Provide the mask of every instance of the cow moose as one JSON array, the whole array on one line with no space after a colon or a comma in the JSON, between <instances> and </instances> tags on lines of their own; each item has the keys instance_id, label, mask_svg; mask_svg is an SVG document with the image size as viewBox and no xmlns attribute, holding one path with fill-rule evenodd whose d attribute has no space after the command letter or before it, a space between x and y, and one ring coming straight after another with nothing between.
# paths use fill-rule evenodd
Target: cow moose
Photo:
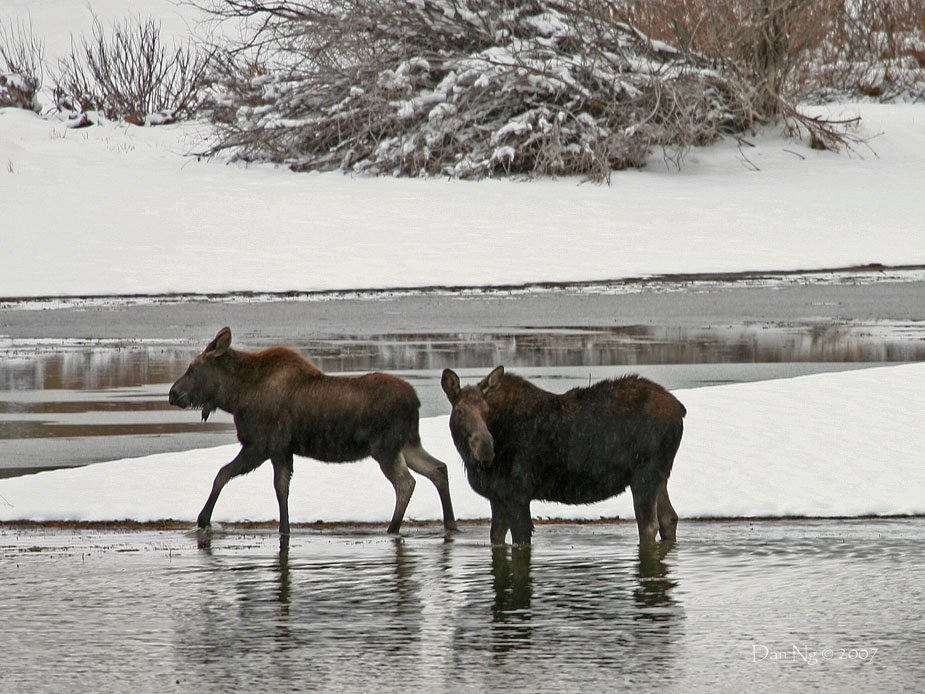
<instances>
[{"instance_id":1,"label":"cow moose","mask_svg":"<svg viewBox=\"0 0 925 694\"><path fill-rule=\"evenodd\" d=\"M577 504L598 502L631 488L641 547L654 545L658 533L663 540L675 540L678 517L668 497L667 483L682 436L685 408L673 395L659 385L635 375L606 380L585 388L575 388L561 395L548 392L499 366L478 384L461 387L458 375L448 368L443 372L441 385L452 407L449 425L453 441L462 458L469 483L476 492L489 500L491 508L490 540L496 545L504 542L509 529L514 544L530 544L533 527L529 508L532 499Z\"/></svg>"},{"instance_id":2,"label":"cow moose","mask_svg":"<svg viewBox=\"0 0 925 694\"><path fill-rule=\"evenodd\" d=\"M446 530L457 528L450 496L446 465L423 450L419 434L419 400L412 385L395 376L378 372L353 377L329 376L291 348L277 346L256 352L231 349L231 329L223 328L168 392L171 406L201 408L203 422L218 408L233 415L241 450L236 457L217 472L210 495L198 517L199 528L209 527L214 506L224 486L234 477L253 471L269 459L274 467L274 485L279 507L279 533L290 533L288 502L294 455L310 457L325 462L347 462L373 457L395 489L396 501L388 532L397 534L416 483L408 468L430 479L439 492Z\"/></svg>"}]
</instances>

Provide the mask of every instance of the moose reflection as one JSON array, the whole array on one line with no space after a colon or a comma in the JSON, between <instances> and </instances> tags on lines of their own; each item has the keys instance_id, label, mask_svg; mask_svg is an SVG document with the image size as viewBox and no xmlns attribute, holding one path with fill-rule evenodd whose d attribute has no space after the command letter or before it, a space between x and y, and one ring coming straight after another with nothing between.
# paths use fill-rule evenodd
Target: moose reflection
<instances>
[{"instance_id":1,"label":"moose reflection","mask_svg":"<svg viewBox=\"0 0 925 694\"><path fill-rule=\"evenodd\" d=\"M294 454L328 462L348 462L373 457L395 489L396 501L388 532L397 534L416 483L408 468L429 478L439 491L446 529L456 529L446 466L423 449L419 434L419 400L412 386L400 378L380 372L354 377L328 376L295 351L279 345L256 353L231 349L231 330L224 327L170 389L169 403L176 406L201 408L204 422L216 408L232 413L242 447L236 458L218 471L209 497L198 517L199 528L209 527L213 509L224 486L234 477L251 472L270 458L274 469L274 485L279 505L280 533L290 533L288 501Z\"/></svg>"},{"instance_id":2,"label":"moose reflection","mask_svg":"<svg viewBox=\"0 0 925 694\"><path fill-rule=\"evenodd\" d=\"M683 432L684 406L663 387L636 375L607 380L586 388L576 388L560 395L548 392L498 367L478 384L462 387L455 371L444 370L441 385L452 406L449 431L463 460L469 483L475 491L489 500L491 508L490 538L493 543L503 543L509 529L514 544L530 544L533 527L529 506L532 499L577 504L597 502L631 488L641 546L654 543L658 534L665 540L675 540L678 517L668 497L667 483Z\"/></svg>"}]
</instances>

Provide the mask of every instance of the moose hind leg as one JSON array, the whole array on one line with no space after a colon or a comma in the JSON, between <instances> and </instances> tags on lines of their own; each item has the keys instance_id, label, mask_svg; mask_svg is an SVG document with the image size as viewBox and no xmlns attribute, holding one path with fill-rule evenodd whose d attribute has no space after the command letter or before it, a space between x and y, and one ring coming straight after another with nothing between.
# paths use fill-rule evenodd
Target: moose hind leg
<instances>
[{"instance_id":1,"label":"moose hind leg","mask_svg":"<svg viewBox=\"0 0 925 694\"><path fill-rule=\"evenodd\" d=\"M395 534L399 532L406 508L411 498L416 482L408 469L404 456L399 452L394 458L379 460L380 467L387 479L392 483L396 496L396 503L392 518L388 528L388 533Z\"/></svg>"},{"instance_id":2,"label":"moose hind leg","mask_svg":"<svg viewBox=\"0 0 925 694\"><path fill-rule=\"evenodd\" d=\"M450 494L447 468L446 464L431 455L420 444L407 444L402 452L409 468L429 479L437 489L441 502L443 514L444 528L448 530L458 530Z\"/></svg>"},{"instance_id":3,"label":"moose hind leg","mask_svg":"<svg viewBox=\"0 0 925 694\"><path fill-rule=\"evenodd\" d=\"M636 517L640 546L650 546L654 544L659 530L659 523L657 503L658 491L649 481L634 481L631 485L633 497L634 511Z\"/></svg>"},{"instance_id":4,"label":"moose hind leg","mask_svg":"<svg viewBox=\"0 0 925 694\"><path fill-rule=\"evenodd\" d=\"M670 501L667 489L667 480L664 480L659 487L657 499L657 510L659 529L659 534L662 540L675 542L678 522L679 518Z\"/></svg>"},{"instance_id":5,"label":"moose hind leg","mask_svg":"<svg viewBox=\"0 0 925 694\"><path fill-rule=\"evenodd\" d=\"M288 502L290 483L293 471L293 460L292 456L279 456L272 459L274 471L274 485L279 507L279 532L284 535L290 533Z\"/></svg>"},{"instance_id":6,"label":"moose hind leg","mask_svg":"<svg viewBox=\"0 0 925 694\"><path fill-rule=\"evenodd\" d=\"M256 449L245 446L232 461L221 468L215 477L211 493L206 503L200 512L196 524L201 528L207 528L211 523L211 518L215 505L224 486L234 477L251 472L263 463L268 458Z\"/></svg>"}]
</instances>

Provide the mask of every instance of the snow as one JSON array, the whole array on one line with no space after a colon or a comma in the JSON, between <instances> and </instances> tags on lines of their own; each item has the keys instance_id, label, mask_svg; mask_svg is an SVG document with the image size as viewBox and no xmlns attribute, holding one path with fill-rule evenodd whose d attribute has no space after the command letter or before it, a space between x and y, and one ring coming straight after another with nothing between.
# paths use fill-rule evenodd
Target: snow
<instances>
[{"instance_id":1,"label":"snow","mask_svg":"<svg viewBox=\"0 0 925 694\"><path fill-rule=\"evenodd\" d=\"M654 152L647 170L616 173L608 187L565 180L463 182L294 173L269 166L247 166L187 156L202 147L208 130L198 122L145 128L109 123L69 131L60 120L14 109L0 109L0 298L246 291L264 292L598 280L675 273L826 268L870 263L925 264L922 191L925 187L925 105L866 103L807 109L818 114L860 116L865 143L839 153L814 151L804 142L783 139L775 128L690 153L679 171ZM676 392L688 409L685 435L670 483L672 500L682 516L844 515L925 513L921 451L925 449L925 363ZM217 469L235 455L235 446L112 462L0 481L0 519L195 519ZM299 458L291 494L292 521L388 521L393 492L372 462L330 466ZM83 2L0 0L0 17L29 17L50 58L67 50L70 30L90 26L92 17ZM214 516L216 521L277 519L269 465L226 486ZM489 506L468 487L443 416L421 422L425 447L449 464L454 502L460 518L485 518ZM164 29L182 35L190 18L166 0L92 2L103 22L135 13L160 17ZM598 504L574 507L533 503L533 515L578 518L633 516L630 496ZM406 517L431 520L441 517L435 490L421 478Z\"/></svg>"},{"instance_id":2,"label":"snow","mask_svg":"<svg viewBox=\"0 0 925 694\"><path fill-rule=\"evenodd\" d=\"M15 109L0 109L0 199L4 252L0 258L0 296L184 292L279 291L591 280L670 273L784 270L872 263L908 264L925 262L925 244L921 240L922 192L925 172L925 108L921 105L865 105L850 109L860 113L871 143L852 152L817 152L768 130L750 139L753 148L730 141L691 153L680 172L665 166L656 154L647 170L618 173L609 187L564 180L470 182L349 177L337 173L297 175L268 166L246 166L184 156L202 146L206 131L202 124L177 124L146 128L110 123L72 131L54 119Z\"/></svg>"}]
</instances>

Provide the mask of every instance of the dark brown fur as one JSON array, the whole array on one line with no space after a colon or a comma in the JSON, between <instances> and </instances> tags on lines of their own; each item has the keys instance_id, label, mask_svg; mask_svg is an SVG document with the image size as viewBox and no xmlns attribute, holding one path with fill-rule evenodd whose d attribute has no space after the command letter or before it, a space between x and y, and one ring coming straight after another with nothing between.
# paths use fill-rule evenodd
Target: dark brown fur
<instances>
[{"instance_id":1,"label":"dark brown fur","mask_svg":"<svg viewBox=\"0 0 925 694\"><path fill-rule=\"evenodd\" d=\"M682 436L685 407L660 385L635 375L601 382L587 388L577 388L560 395L549 393L499 367L477 385L461 387L455 372L444 370L442 386L452 406L449 430L466 467L468 480L475 491L489 499L492 508L491 541L502 544L509 529L514 543L529 544L533 528L529 506L532 499L581 504L596 502L618 494L631 487L641 545L653 543L659 533L666 540L674 540L678 518L668 498L667 483Z\"/></svg>"},{"instance_id":2,"label":"dark brown fur","mask_svg":"<svg viewBox=\"0 0 925 694\"><path fill-rule=\"evenodd\" d=\"M430 455L422 448L419 433L419 401L412 386L398 377L378 372L355 377L330 377L293 350L279 345L256 353L231 349L231 331L225 327L190 365L185 375L170 388L169 401L173 406L202 408L203 421L217 408L232 413L242 447L237 457L218 472L210 495L198 518L198 526L207 527L221 490L233 477L252 471L269 459L274 465L274 484L280 508L280 533L289 533L288 498L294 454L328 462L349 462L373 456L396 491L396 504L388 532L398 532L415 484L408 468L427 476L436 486L442 502L445 528L456 528L445 464Z\"/></svg>"}]
</instances>

